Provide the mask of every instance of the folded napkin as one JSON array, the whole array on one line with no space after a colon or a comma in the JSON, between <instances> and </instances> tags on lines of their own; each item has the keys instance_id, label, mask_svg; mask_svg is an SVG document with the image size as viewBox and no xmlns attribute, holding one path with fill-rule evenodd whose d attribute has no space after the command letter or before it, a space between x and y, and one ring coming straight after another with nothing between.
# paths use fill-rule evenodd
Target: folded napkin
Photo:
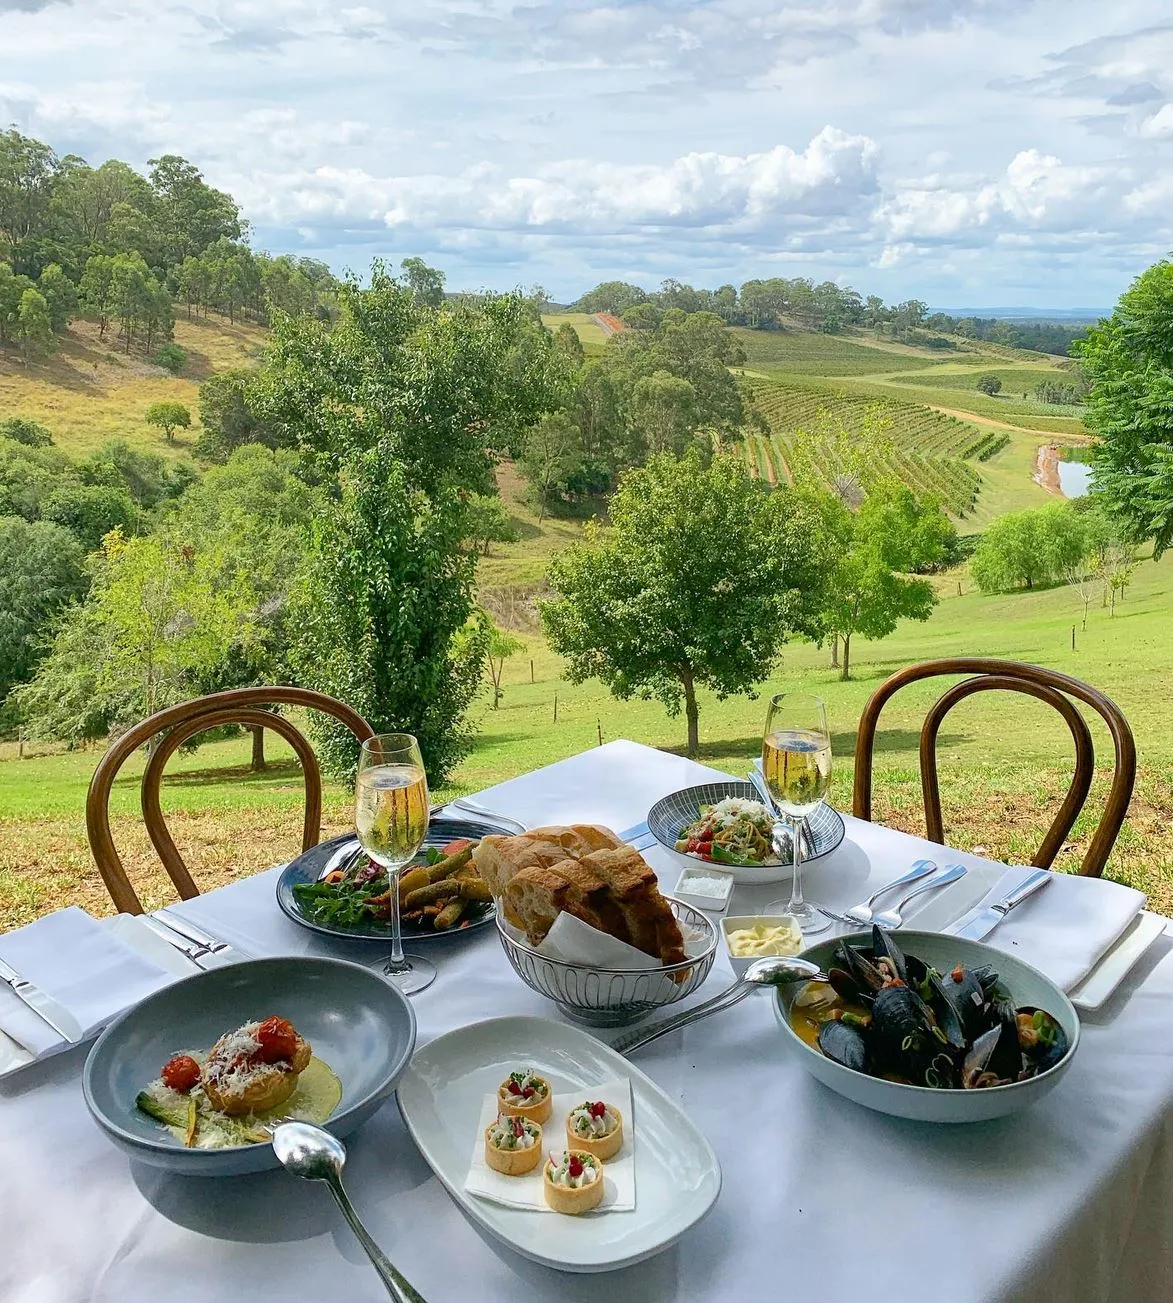
<instances>
[{"instance_id":1,"label":"folded napkin","mask_svg":"<svg viewBox=\"0 0 1173 1303\"><path fill-rule=\"evenodd\" d=\"M510 1207L553 1213L546 1202L542 1183L545 1161L551 1152L560 1152L568 1147L565 1125L569 1112L585 1100L602 1100L618 1109L623 1118L624 1144L619 1153L604 1163L604 1196L596 1212L632 1211L635 1207L635 1141L630 1080L623 1078L569 1091L555 1092L552 1096L553 1114L543 1126L543 1159L532 1172L519 1176L507 1176L488 1167L484 1157L484 1131L498 1116L496 1093L486 1097L481 1108L465 1190L479 1197Z\"/></svg>"},{"instance_id":2,"label":"folded napkin","mask_svg":"<svg viewBox=\"0 0 1173 1303\"><path fill-rule=\"evenodd\" d=\"M1038 969L1066 991L1072 989L1091 971L1143 909L1147 900L1143 892L1109 881L1057 872L1048 884L1013 909L984 942L1018 958ZM982 909L1003 898L1018 886L1033 869L1016 865L1007 871L976 906L942 930L950 935Z\"/></svg>"},{"instance_id":3,"label":"folded napkin","mask_svg":"<svg viewBox=\"0 0 1173 1303\"><path fill-rule=\"evenodd\" d=\"M536 953L565 962L606 969L622 969L643 970L661 967L659 959L593 927L570 913L564 911L559 913L546 936L536 948Z\"/></svg>"},{"instance_id":4,"label":"folded napkin","mask_svg":"<svg viewBox=\"0 0 1173 1303\"><path fill-rule=\"evenodd\" d=\"M16 972L61 1004L78 1020L87 1035L94 1033L115 1016L176 978L142 956L78 907L69 907L0 937L0 955ZM8 983L0 981L0 1029L37 1058L67 1047L62 1037L14 994Z\"/></svg>"}]
</instances>

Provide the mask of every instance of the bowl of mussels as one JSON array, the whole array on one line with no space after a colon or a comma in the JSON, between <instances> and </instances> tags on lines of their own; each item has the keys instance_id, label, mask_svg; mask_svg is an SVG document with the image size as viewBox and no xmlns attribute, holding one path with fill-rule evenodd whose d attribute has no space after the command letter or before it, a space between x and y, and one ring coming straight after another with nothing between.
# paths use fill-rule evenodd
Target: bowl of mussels
<instances>
[{"instance_id":1,"label":"bowl of mussels","mask_svg":"<svg viewBox=\"0 0 1173 1303\"><path fill-rule=\"evenodd\" d=\"M830 980L780 986L776 993L776 1008L787 1047L818 1080L845 1097L874 1110L913 1120L952 1123L988 1120L1031 1106L1053 1089L1072 1061L1079 1039L1079 1017L1063 991L1041 973L1020 960L984 944L947 935L903 930L895 934L874 927L872 932L826 941L805 950L802 957L817 963Z\"/></svg>"}]
</instances>

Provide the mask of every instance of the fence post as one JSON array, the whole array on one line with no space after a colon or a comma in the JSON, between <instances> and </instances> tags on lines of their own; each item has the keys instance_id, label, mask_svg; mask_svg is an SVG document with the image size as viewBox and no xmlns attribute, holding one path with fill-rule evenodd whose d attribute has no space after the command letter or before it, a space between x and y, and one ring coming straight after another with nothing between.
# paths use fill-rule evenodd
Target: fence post
<instances>
[{"instance_id":1,"label":"fence post","mask_svg":"<svg viewBox=\"0 0 1173 1303\"><path fill-rule=\"evenodd\" d=\"M1074 624L1071 628L1071 647L1072 651L1076 651L1076 627Z\"/></svg>"},{"instance_id":2,"label":"fence post","mask_svg":"<svg viewBox=\"0 0 1173 1303\"><path fill-rule=\"evenodd\" d=\"M534 667L534 663L532 659L530 659L531 680L531 684L535 683Z\"/></svg>"},{"instance_id":3,"label":"fence post","mask_svg":"<svg viewBox=\"0 0 1173 1303\"><path fill-rule=\"evenodd\" d=\"M554 697L553 712L553 723L557 724L558 708L558 696L556 692Z\"/></svg>"},{"instance_id":4,"label":"fence post","mask_svg":"<svg viewBox=\"0 0 1173 1303\"><path fill-rule=\"evenodd\" d=\"M598 744L600 747L604 744L603 739L603 735L601 725L601 720L597 718L597 728Z\"/></svg>"}]
</instances>

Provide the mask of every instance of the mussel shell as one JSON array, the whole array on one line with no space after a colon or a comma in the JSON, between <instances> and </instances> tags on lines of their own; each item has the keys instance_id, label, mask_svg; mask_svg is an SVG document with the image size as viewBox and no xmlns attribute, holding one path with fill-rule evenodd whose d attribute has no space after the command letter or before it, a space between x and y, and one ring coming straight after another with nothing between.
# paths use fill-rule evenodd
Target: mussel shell
<instances>
[{"instance_id":1,"label":"mussel shell","mask_svg":"<svg viewBox=\"0 0 1173 1303\"><path fill-rule=\"evenodd\" d=\"M1003 1032L1002 1026L996 1026L986 1031L974 1041L964 1059L962 1081L966 1086L981 1074L987 1071Z\"/></svg>"},{"instance_id":2,"label":"mussel shell","mask_svg":"<svg viewBox=\"0 0 1173 1303\"><path fill-rule=\"evenodd\" d=\"M971 1042L995 1024L998 1018L991 1011L977 972L958 967L942 975L932 970L929 980L937 999L932 1001L932 1007L944 1025L947 1009L963 1028L963 1040ZM955 976L959 971L961 975L960 980Z\"/></svg>"},{"instance_id":3,"label":"mussel shell","mask_svg":"<svg viewBox=\"0 0 1173 1303\"><path fill-rule=\"evenodd\" d=\"M943 978L934 970L929 970L928 979L934 998L929 1004L932 1012L951 1049L959 1053L964 1052L967 1046L974 1038L975 1033L967 1026L963 1012L956 1007L944 989L944 984L949 982L949 978ZM980 1034L980 1026L975 1034Z\"/></svg>"},{"instance_id":4,"label":"mussel shell","mask_svg":"<svg viewBox=\"0 0 1173 1303\"><path fill-rule=\"evenodd\" d=\"M883 986L884 976L876 967L871 958L850 946L844 941L839 944L834 955L837 966L846 971L855 982L861 993L870 997Z\"/></svg>"},{"instance_id":5,"label":"mussel shell","mask_svg":"<svg viewBox=\"0 0 1173 1303\"><path fill-rule=\"evenodd\" d=\"M817 1044L826 1057L855 1071L865 1073L869 1071L869 1057L867 1040L862 1031L839 1020L829 1020L820 1025Z\"/></svg>"},{"instance_id":6,"label":"mussel shell","mask_svg":"<svg viewBox=\"0 0 1173 1303\"><path fill-rule=\"evenodd\" d=\"M873 960L878 966L880 959L887 959L895 971L896 976L902 981L907 982L908 976L906 960L902 951L892 938L891 933L882 929L877 925L873 925L872 940Z\"/></svg>"},{"instance_id":7,"label":"mussel shell","mask_svg":"<svg viewBox=\"0 0 1173 1303\"><path fill-rule=\"evenodd\" d=\"M1064 1030L1057 1020L1048 1012L1032 1006L1022 1006L1015 1013L1033 1016L1041 1014L1051 1035L1048 1043L1039 1042L1034 1046L1020 1046L1022 1060L1026 1068L1036 1073L1041 1073L1053 1067L1065 1057L1069 1048L1069 1040Z\"/></svg>"}]
</instances>

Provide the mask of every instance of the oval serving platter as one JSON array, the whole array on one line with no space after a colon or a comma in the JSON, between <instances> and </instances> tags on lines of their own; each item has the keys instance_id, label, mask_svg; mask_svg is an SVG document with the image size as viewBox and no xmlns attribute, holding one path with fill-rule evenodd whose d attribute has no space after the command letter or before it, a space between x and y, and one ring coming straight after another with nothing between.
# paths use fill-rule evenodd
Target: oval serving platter
<instances>
[{"instance_id":1,"label":"oval serving platter","mask_svg":"<svg viewBox=\"0 0 1173 1303\"><path fill-rule=\"evenodd\" d=\"M729 796L760 802L760 796L750 782L731 779L707 783L679 790L664 797L653 805L647 816L648 829L660 844L684 864L694 866L705 861L675 851L675 844L682 830L699 816L702 807L716 804ZM804 867L818 861L839 847L845 837L845 825L842 816L828 804L822 803L806 820L807 831L814 848L803 860ZM716 867L732 874L735 883L747 885L768 885L787 880L793 875L793 865L788 862L755 867L721 864Z\"/></svg>"},{"instance_id":2,"label":"oval serving platter","mask_svg":"<svg viewBox=\"0 0 1173 1303\"><path fill-rule=\"evenodd\" d=\"M296 885L314 883L336 868L347 866L360 850L356 834L347 832L308 850L288 864L278 879L276 893L279 907L293 921L320 934L351 940L389 944L391 937L391 923L373 919L352 927L318 922L305 915L293 889ZM458 838L479 839L488 835L510 835L509 831L496 824L469 818L433 814L421 853L412 863L420 862L428 847L440 848ZM444 931L405 922L402 929L403 940L415 943L461 936L492 923L496 917L493 902L474 903L469 908L467 925Z\"/></svg>"}]
</instances>

